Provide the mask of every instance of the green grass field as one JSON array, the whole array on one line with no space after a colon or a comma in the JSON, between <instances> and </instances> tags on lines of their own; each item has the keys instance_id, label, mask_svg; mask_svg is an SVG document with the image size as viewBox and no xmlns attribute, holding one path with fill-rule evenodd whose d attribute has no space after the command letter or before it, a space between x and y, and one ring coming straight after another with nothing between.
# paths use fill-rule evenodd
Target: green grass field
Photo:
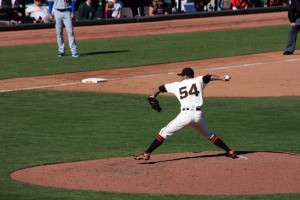
<instances>
[{"instance_id":1,"label":"green grass field","mask_svg":"<svg viewBox=\"0 0 300 200\"><path fill-rule=\"evenodd\" d=\"M157 134L161 127L170 121L178 112L178 101L173 97L161 96L160 101L165 110L161 113L157 113L151 110L145 100L146 96L140 95L128 95L81 92L28 91L0 93L0 199L7 200L26 199L30 200L53 199L72 199L76 200L85 199L122 199L127 200L144 199L163 200L167 199L242 200L262 199L267 200L279 200L300 199L300 194L249 195L231 196L157 195L132 194L86 191L42 187L13 181L9 177L10 173L19 169L37 165L114 157L126 157L145 149ZM82 57L76 59L69 57L58 59L56 53L56 44L9 47L0 47L0 78L19 77L58 73L123 67L201 59L261 52L280 51L284 48L287 34L287 25L266 28L168 35L106 40L82 41L78 43ZM300 128L297 124L300 120L300 97L275 97L273 98L205 98L204 110L208 124L213 131L219 135L231 146L240 151L282 151L296 153L300 153ZM165 142L155 153L169 153L208 150L217 150L214 146L192 130L186 128L180 134L176 134ZM236 37L246 35L245 39L237 41ZM41 57L40 61L32 62L35 56ZM220 116L220 110L227 114ZM12 56L10 52L15 52L17 56ZM117 63L116 57L123 61ZM142 45L142 41L149 41ZM35 54L30 53L33 49Z\"/></svg>"},{"instance_id":2,"label":"green grass field","mask_svg":"<svg viewBox=\"0 0 300 200\"><path fill-rule=\"evenodd\" d=\"M204 32L164 35L156 35L143 37L82 41L78 41L78 47L81 57L77 59L72 58L70 55L60 59L57 58L57 45L56 43L27 46L29 45L6 47L0 47L0 79L15 77L33 76L40 75L93 70L155 64L184 61L230 56L266 52L281 51L284 49L287 37L288 26L274 26L276 27L248 29L220 31L214 32ZM49 31L55 31L50 29Z\"/></svg>"}]
</instances>

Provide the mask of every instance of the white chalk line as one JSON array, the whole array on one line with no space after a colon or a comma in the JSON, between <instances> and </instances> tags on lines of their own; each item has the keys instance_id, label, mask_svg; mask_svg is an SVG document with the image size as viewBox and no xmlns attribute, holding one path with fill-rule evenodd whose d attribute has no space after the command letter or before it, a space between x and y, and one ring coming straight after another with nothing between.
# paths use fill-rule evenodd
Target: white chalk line
<instances>
[{"instance_id":1,"label":"white chalk line","mask_svg":"<svg viewBox=\"0 0 300 200\"><path fill-rule=\"evenodd\" d=\"M122 77L107 79L108 81L119 80L130 79L139 78L143 78L155 76L159 76L166 75L165 73L162 73L158 74L154 74L146 75L132 76L126 77ZM169 74L175 74L171 72L172 73L166 73Z\"/></svg>"},{"instance_id":2,"label":"white chalk line","mask_svg":"<svg viewBox=\"0 0 300 200\"><path fill-rule=\"evenodd\" d=\"M5 90L0 90L0 93L11 92L18 91L22 91L38 89L52 88L55 87L67 86L80 84L83 82L70 82L72 83L55 84L51 85L37 86L32 87L20 88ZM165 75L167 74L151 74L153 75L142 75L138 76L122 77L107 79L106 79L107 81L122 80L127 79L142 78L154 76L158 76ZM173 73L168 73L168 74L172 74Z\"/></svg>"},{"instance_id":3,"label":"white chalk line","mask_svg":"<svg viewBox=\"0 0 300 200\"><path fill-rule=\"evenodd\" d=\"M211 68L203 69L201 69L207 71L210 70L216 70L234 68L249 67L253 66L269 64L275 63L292 62L300 61L300 57L299 59L292 59L284 60L272 61L253 63L243 64L239 65L227 66ZM56 84L50 85L38 86L32 87L20 88L5 90L0 90L0 93L10 92L19 91L32 90L37 89L41 89L57 87L75 85L83 83L81 82L74 82L70 83ZM134 76L126 77L122 77L107 79L107 81L121 80L128 79L142 78L155 76L170 75L176 74L179 72L172 72L165 74L165 73L146 75Z\"/></svg>"},{"instance_id":4,"label":"white chalk line","mask_svg":"<svg viewBox=\"0 0 300 200\"><path fill-rule=\"evenodd\" d=\"M82 83L83 82L74 82L72 83L56 84L52 85L38 86L33 87L21 88L6 90L1 90L0 93L10 92L19 91L32 90L37 89L41 89L54 87L65 86L74 85Z\"/></svg>"},{"instance_id":5,"label":"white chalk line","mask_svg":"<svg viewBox=\"0 0 300 200\"><path fill-rule=\"evenodd\" d=\"M204 69L205 70L216 70L223 69L234 68L247 67L260 65L271 64L275 63L290 62L300 61L300 59L290 59L286 60L282 60L274 61L260 62L256 63L244 64L232 66L219 67Z\"/></svg>"}]
</instances>

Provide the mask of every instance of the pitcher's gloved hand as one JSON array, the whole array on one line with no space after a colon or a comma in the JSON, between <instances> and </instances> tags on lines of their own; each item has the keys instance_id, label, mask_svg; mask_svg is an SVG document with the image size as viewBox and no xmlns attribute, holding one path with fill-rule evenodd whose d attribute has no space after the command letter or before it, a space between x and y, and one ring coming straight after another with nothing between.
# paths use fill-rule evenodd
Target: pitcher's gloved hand
<instances>
[{"instance_id":1,"label":"pitcher's gloved hand","mask_svg":"<svg viewBox=\"0 0 300 200\"><path fill-rule=\"evenodd\" d=\"M162 108L161 108L157 99L152 97L148 97L147 99L152 108L153 109L157 111L157 112L161 112Z\"/></svg>"}]
</instances>

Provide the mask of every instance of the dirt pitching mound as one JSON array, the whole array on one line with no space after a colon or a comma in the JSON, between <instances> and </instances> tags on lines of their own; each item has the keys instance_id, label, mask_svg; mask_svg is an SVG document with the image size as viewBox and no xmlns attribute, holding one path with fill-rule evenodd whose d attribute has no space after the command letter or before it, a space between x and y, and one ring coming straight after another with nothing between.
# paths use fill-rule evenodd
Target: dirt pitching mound
<instances>
[{"instance_id":1,"label":"dirt pitching mound","mask_svg":"<svg viewBox=\"0 0 300 200\"><path fill-rule=\"evenodd\" d=\"M239 152L239 159L226 158L223 152L198 152L196 153L185 153L175 154L153 155L149 161L135 161L132 157L116 158L111 158L96 160L40 166L25 169L17 171L11 174L11 178L15 180L43 186L58 187L70 189L77 189L103 191L137 193L166 194L224 195L255 194L294 193L300 193L300 156L296 154L268 152Z\"/></svg>"}]
</instances>

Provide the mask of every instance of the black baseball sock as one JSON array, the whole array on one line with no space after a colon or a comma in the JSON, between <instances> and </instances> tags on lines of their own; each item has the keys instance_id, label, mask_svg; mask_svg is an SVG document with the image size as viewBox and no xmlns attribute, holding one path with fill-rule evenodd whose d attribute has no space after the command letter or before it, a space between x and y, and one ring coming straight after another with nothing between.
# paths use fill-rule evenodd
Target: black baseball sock
<instances>
[{"instance_id":1,"label":"black baseball sock","mask_svg":"<svg viewBox=\"0 0 300 200\"><path fill-rule=\"evenodd\" d=\"M147 150L146 149L146 153L151 153L163 143L164 139L162 136L158 135Z\"/></svg>"},{"instance_id":2,"label":"black baseball sock","mask_svg":"<svg viewBox=\"0 0 300 200\"><path fill-rule=\"evenodd\" d=\"M214 136L210 138L210 141L220 148L226 151L227 152L229 152L231 150L218 136L214 135Z\"/></svg>"}]
</instances>

